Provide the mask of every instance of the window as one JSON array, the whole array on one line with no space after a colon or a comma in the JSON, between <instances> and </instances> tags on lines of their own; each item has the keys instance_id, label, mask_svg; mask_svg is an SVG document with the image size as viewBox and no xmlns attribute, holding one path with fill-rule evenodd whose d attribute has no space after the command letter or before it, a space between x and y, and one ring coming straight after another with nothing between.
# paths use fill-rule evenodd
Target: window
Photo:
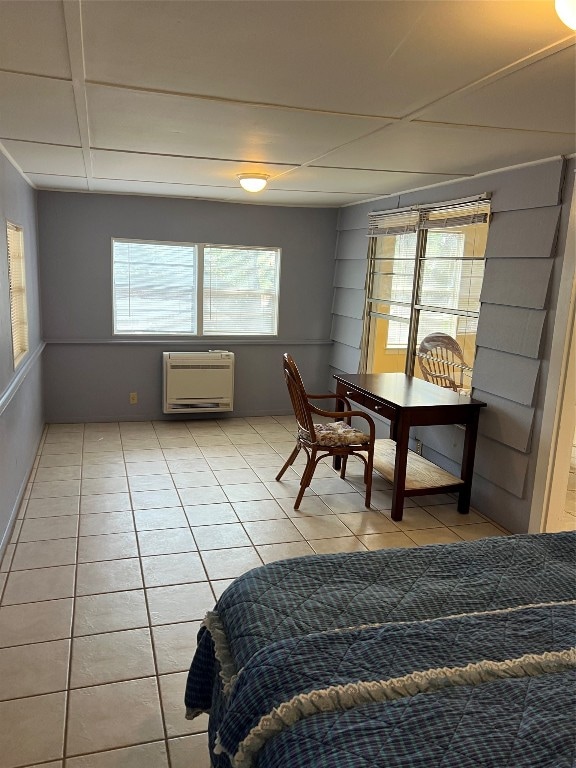
<instances>
[{"instance_id":1,"label":"window","mask_svg":"<svg viewBox=\"0 0 576 768\"><path fill-rule=\"evenodd\" d=\"M7 227L7 244L10 308L13 354L14 368L18 366L29 349L26 294L23 234L22 229L8 222Z\"/></svg>"},{"instance_id":2,"label":"window","mask_svg":"<svg viewBox=\"0 0 576 768\"><path fill-rule=\"evenodd\" d=\"M201 336L256 335L277 335L277 329L280 250L276 248L247 248L239 246L128 241L113 239L113 287L114 333L118 335L191 335Z\"/></svg>"},{"instance_id":3,"label":"window","mask_svg":"<svg viewBox=\"0 0 576 768\"><path fill-rule=\"evenodd\" d=\"M402 372L422 377L417 361L420 342L431 333L442 332L454 338L462 349L465 361L462 389L470 390L473 367L490 207L489 201L484 197L476 200L448 203L440 206L415 208L401 211L373 213L369 215L369 261L361 365L361 370L368 372Z\"/></svg>"}]
</instances>

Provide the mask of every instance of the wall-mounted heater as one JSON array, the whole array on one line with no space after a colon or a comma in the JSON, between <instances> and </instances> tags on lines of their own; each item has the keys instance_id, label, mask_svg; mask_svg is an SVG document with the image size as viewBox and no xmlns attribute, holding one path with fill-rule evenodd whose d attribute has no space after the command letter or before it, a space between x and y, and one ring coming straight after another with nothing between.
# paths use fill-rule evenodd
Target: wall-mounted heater
<instances>
[{"instance_id":1,"label":"wall-mounted heater","mask_svg":"<svg viewBox=\"0 0 576 768\"><path fill-rule=\"evenodd\" d=\"M226 351L217 350L206 352L163 352L163 413L225 412L233 410L234 372L234 354Z\"/></svg>"}]
</instances>

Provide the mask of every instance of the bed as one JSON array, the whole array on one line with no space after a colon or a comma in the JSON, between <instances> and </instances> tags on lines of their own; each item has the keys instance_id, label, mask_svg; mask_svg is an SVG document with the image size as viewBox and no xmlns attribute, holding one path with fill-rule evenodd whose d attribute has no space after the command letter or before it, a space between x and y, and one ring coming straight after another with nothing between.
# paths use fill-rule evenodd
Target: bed
<instances>
[{"instance_id":1,"label":"bed","mask_svg":"<svg viewBox=\"0 0 576 768\"><path fill-rule=\"evenodd\" d=\"M187 718L209 711L209 747L214 768L371 768L378 767L504 768L574 768L576 758L576 532L511 536L416 548L311 556L281 561L252 570L232 583L203 622L188 677L185 698Z\"/></svg>"}]
</instances>

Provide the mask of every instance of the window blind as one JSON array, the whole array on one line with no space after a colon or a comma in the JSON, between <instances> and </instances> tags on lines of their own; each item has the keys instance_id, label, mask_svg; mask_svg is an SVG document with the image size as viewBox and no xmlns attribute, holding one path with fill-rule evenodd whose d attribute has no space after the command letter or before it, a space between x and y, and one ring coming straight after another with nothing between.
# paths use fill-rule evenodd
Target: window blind
<instances>
[{"instance_id":1,"label":"window blind","mask_svg":"<svg viewBox=\"0 0 576 768\"><path fill-rule=\"evenodd\" d=\"M197 334L197 249L195 245L186 244L131 242L113 240L113 282L114 332L118 334L172 335Z\"/></svg>"},{"instance_id":2,"label":"window blind","mask_svg":"<svg viewBox=\"0 0 576 768\"><path fill-rule=\"evenodd\" d=\"M14 367L17 367L27 352L29 347L27 313L23 235L22 229L8 222L7 227L7 244L10 309Z\"/></svg>"},{"instance_id":3,"label":"window blind","mask_svg":"<svg viewBox=\"0 0 576 768\"><path fill-rule=\"evenodd\" d=\"M204 248L203 281L203 332L207 335L273 335L277 333L277 305L279 266L279 249L242 248L227 246L205 246Z\"/></svg>"}]
</instances>

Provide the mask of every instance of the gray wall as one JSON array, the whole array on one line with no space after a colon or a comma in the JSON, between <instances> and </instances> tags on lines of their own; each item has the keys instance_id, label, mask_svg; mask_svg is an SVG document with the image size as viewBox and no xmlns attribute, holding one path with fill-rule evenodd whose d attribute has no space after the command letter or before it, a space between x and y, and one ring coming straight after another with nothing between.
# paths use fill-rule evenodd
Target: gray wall
<instances>
[{"instance_id":1,"label":"gray wall","mask_svg":"<svg viewBox=\"0 0 576 768\"><path fill-rule=\"evenodd\" d=\"M280 365L283 351L292 352L310 389L324 385L330 352L330 322L337 213L335 209L314 209L245 205L181 199L46 192L38 192L39 239L41 246L41 281L45 351L45 397L46 421L51 422L163 419L161 408L161 352L225 348L236 354L234 415L238 416L291 412ZM111 237L190 242L205 242L250 246L276 246L282 249L278 338L270 340L209 338L203 340L113 339L112 330ZM138 391L138 405L129 406L128 393Z\"/></svg>"},{"instance_id":2,"label":"gray wall","mask_svg":"<svg viewBox=\"0 0 576 768\"><path fill-rule=\"evenodd\" d=\"M0 559L8 541L11 528L25 490L43 428L41 358L42 349L38 292L36 216L35 193L0 152ZM23 227L29 330L29 353L15 373L13 367L8 280L6 220Z\"/></svg>"},{"instance_id":3,"label":"gray wall","mask_svg":"<svg viewBox=\"0 0 576 768\"><path fill-rule=\"evenodd\" d=\"M331 373L358 371L366 270L368 212L461 198L480 193L492 193L492 217L486 255L487 263L481 299L482 303L477 338L477 352L473 378L474 396L489 404L482 410L473 491L473 506L513 532L525 532L528 528L536 459L558 289L569 210L573 195L574 162L553 161L494 173L344 208L340 211L333 309ZM413 431L424 443L424 455L449 470L458 471L464 433L458 427L435 427Z\"/></svg>"}]
</instances>

